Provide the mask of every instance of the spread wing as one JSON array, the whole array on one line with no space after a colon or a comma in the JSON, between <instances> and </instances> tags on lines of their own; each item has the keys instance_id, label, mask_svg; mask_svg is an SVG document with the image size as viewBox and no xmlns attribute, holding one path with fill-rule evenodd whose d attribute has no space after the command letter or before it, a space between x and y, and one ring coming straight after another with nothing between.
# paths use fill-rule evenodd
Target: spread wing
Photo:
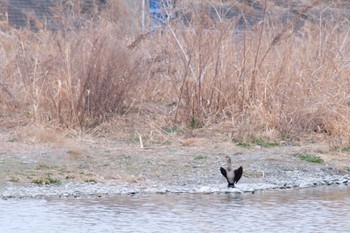
<instances>
[{"instance_id":1,"label":"spread wing","mask_svg":"<svg viewBox=\"0 0 350 233\"><path fill-rule=\"evenodd\" d=\"M234 170L235 175L234 178L234 183L237 183L240 179L241 178L243 173L243 169L241 165L237 170ZM225 173L226 175L226 170Z\"/></svg>"},{"instance_id":2,"label":"spread wing","mask_svg":"<svg viewBox=\"0 0 350 233\"><path fill-rule=\"evenodd\" d=\"M220 167L221 174L227 179L227 174L226 170L222 167Z\"/></svg>"}]
</instances>

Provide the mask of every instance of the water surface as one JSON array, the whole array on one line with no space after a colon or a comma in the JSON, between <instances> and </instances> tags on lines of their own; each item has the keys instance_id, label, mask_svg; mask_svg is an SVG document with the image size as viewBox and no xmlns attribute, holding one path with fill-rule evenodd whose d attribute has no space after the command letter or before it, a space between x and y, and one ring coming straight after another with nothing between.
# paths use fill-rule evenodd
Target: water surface
<instances>
[{"instance_id":1,"label":"water surface","mask_svg":"<svg viewBox=\"0 0 350 233\"><path fill-rule=\"evenodd\" d=\"M73 233L92 232L218 232L347 232L350 228L350 188L346 186L332 186L307 189L257 192L253 194L159 194L135 195L131 196L123 195L107 198L81 199L30 199L22 200L18 199L0 200L0 220L1 232L13 233L68 232Z\"/></svg>"}]
</instances>

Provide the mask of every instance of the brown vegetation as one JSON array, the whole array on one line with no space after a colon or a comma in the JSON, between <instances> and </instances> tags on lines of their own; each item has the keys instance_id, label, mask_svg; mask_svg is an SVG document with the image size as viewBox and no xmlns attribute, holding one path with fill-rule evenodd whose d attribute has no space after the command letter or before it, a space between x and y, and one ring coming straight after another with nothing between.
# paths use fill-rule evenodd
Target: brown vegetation
<instances>
[{"instance_id":1,"label":"brown vegetation","mask_svg":"<svg viewBox=\"0 0 350 233\"><path fill-rule=\"evenodd\" d=\"M123 116L159 129L176 125L180 128L215 128L219 131L230 134L233 140L244 141L273 134L286 139L318 133L328 137L334 146L345 145L350 142L350 80L348 30L350 23L334 10L327 19L308 16L308 10L317 8L320 13L325 5L316 1L311 5L303 5L294 17L283 23L273 11L281 11L281 7L274 6L270 1L260 1L264 8L261 21L242 30L237 28L238 19L226 20L220 17L215 22L198 7L183 6L180 0L177 8L192 12L190 27L182 26L181 17L171 21L169 25L159 31L139 35L119 23L118 14L126 18L125 7L118 0L90 21L86 21L79 29L74 29L74 22L61 17L62 29L54 32L44 29L34 32L25 29L17 30L9 28L0 34L0 67L1 71L0 90L0 110L2 125L9 124L9 118L14 124L30 122L64 128L93 128L118 116ZM305 19L303 26L295 29L296 20ZM332 3L332 9L336 8L336 3Z\"/></svg>"}]
</instances>

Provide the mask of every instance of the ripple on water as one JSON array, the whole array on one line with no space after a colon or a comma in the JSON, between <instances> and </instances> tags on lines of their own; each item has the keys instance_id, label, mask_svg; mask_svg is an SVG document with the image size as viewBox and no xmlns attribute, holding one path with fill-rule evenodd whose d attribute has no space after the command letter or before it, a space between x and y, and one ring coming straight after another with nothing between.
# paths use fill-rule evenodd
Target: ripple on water
<instances>
[{"instance_id":1,"label":"ripple on water","mask_svg":"<svg viewBox=\"0 0 350 233\"><path fill-rule=\"evenodd\" d=\"M14 233L29 232L104 232L216 232L220 231L225 232L233 231L240 232L344 232L350 229L350 203L349 186L333 186L308 189L258 192L254 194L173 194L121 195L109 198L79 199L47 199L35 200L31 199L23 200L18 199L0 200L0 225L3 232Z\"/></svg>"}]
</instances>

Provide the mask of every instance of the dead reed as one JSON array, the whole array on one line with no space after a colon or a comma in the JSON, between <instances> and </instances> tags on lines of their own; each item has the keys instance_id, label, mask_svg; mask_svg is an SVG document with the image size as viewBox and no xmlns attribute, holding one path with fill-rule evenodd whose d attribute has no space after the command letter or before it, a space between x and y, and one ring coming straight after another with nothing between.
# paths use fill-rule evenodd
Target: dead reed
<instances>
[{"instance_id":1,"label":"dead reed","mask_svg":"<svg viewBox=\"0 0 350 233\"><path fill-rule=\"evenodd\" d=\"M115 116L133 114L136 107L150 105L166 109L161 114L165 119L164 124L186 126L190 128L205 128L226 123L224 132L232 135L232 139L244 141L274 132L275 138L294 138L316 133L324 135L336 146L350 143L350 97L348 28L350 23L338 13L336 5L325 15L321 13L328 5L317 1L297 9L298 13L283 21L281 11L292 11L288 8L281 8L266 0L260 2L261 9L252 7L244 10L260 19L251 24L241 10L240 17L228 20L222 12L226 4L203 3L200 7L181 1L178 5L180 16L164 28L156 32L139 36L131 30L126 33L122 26L107 13L103 13L80 29L51 32L45 29L35 33L25 30L9 30L6 37L0 36L2 55L0 65L2 71L0 111L3 116L16 114L42 124L55 124L66 127L93 127ZM214 21L206 12L214 7L217 16ZM184 15L190 15L191 20L183 26ZM118 12L118 6L108 8ZM316 13L310 14L309 9L314 9Z\"/></svg>"}]
</instances>

